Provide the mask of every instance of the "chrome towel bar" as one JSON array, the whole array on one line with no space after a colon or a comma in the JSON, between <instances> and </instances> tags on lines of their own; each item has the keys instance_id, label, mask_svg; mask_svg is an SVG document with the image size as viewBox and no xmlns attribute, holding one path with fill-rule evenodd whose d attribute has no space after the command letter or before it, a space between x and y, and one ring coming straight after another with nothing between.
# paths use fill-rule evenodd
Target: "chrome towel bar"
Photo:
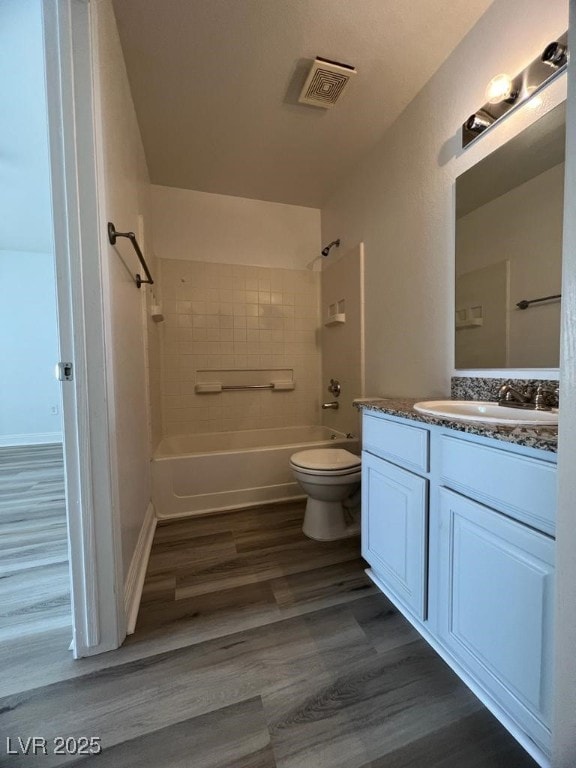
<instances>
[{"instance_id":1,"label":"chrome towel bar","mask_svg":"<svg viewBox=\"0 0 576 768\"><path fill-rule=\"evenodd\" d=\"M139 273L136 274L134 278L137 287L140 288L143 283L148 284L154 284L154 281L149 270L142 252L133 232L118 232L112 222L108 222L107 228L109 241L111 245L115 245L117 237L125 237L129 239L137 255L141 265L144 270L147 279L142 279Z\"/></svg>"}]
</instances>

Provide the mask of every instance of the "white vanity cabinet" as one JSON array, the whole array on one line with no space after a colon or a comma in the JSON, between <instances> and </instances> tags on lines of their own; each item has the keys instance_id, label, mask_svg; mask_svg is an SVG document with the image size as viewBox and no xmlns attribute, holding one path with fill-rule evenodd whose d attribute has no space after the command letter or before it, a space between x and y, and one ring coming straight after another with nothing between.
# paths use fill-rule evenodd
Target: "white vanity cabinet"
<instances>
[{"instance_id":1,"label":"white vanity cabinet","mask_svg":"<svg viewBox=\"0 0 576 768\"><path fill-rule=\"evenodd\" d=\"M362 555L371 566L368 572L372 579L529 751L545 766L550 744L554 555L554 522L556 503L556 454L366 410L363 419L362 512Z\"/></svg>"},{"instance_id":2,"label":"white vanity cabinet","mask_svg":"<svg viewBox=\"0 0 576 768\"><path fill-rule=\"evenodd\" d=\"M439 564L438 635L442 643L458 662L543 749L548 747L550 735L552 664L552 628L554 553L553 539L442 487L440 491L440 560Z\"/></svg>"},{"instance_id":3,"label":"white vanity cabinet","mask_svg":"<svg viewBox=\"0 0 576 768\"><path fill-rule=\"evenodd\" d=\"M362 514L362 555L388 589L413 615L422 620L426 618L428 529L428 479L417 472L427 474L429 434L428 430L401 424L376 417L365 416L363 423L362 484L362 510L369 510L369 514Z\"/></svg>"},{"instance_id":4,"label":"white vanity cabinet","mask_svg":"<svg viewBox=\"0 0 576 768\"><path fill-rule=\"evenodd\" d=\"M427 491L428 481L364 451L362 470L362 508L370 510L370 514L362 516L362 552L364 559L370 563L390 591L418 618L424 619L426 610L427 550Z\"/></svg>"}]
</instances>

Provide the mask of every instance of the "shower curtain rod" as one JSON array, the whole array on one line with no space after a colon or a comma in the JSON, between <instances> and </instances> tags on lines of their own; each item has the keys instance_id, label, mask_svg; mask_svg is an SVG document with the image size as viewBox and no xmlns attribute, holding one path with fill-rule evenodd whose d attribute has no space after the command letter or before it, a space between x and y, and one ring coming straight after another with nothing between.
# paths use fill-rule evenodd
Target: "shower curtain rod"
<instances>
[{"instance_id":1,"label":"shower curtain rod","mask_svg":"<svg viewBox=\"0 0 576 768\"><path fill-rule=\"evenodd\" d=\"M552 295L536 299L530 300L522 300L516 303L516 305L519 309L524 310L528 308L532 304L558 299L561 299L561 293L556 295Z\"/></svg>"}]
</instances>

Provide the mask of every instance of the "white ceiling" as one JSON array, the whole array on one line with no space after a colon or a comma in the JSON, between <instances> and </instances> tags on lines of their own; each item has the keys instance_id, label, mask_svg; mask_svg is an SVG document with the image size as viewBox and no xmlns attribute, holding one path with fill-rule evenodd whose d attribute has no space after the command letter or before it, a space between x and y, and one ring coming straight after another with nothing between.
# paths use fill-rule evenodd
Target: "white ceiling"
<instances>
[{"instance_id":1,"label":"white ceiling","mask_svg":"<svg viewBox=\"0 0 576 768\"><path fill-rule=\"evenodd\" d=\"M163 185L320 208L344 173L372 147L490 5L490 0L229 0L113 0L152 182ZM359 70L338 102L330 111L296 103L311 61L316 55L350 64Z\"/></svg>"}]
</instances>

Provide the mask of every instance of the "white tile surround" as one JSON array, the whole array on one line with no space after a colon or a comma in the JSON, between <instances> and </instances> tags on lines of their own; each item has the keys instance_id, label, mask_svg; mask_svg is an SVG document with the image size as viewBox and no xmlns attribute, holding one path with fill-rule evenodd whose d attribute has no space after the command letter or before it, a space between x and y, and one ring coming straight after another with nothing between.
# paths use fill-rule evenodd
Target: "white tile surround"
<instances>
[{"instance_id":1,"label":"white tile surround","mask_svg":"<svg viewBox=\"0 0 576 768\"><path fill-rule=\"evenodd\" d=\"M162 325L162 397L163 433L167 435L304 425L320 423L319 401L321 358L318 329L319 319L320 272L165 259L158 259L165 321ZM295 391L236 391L197 395L194 390L197 369L246 369L293 368L296 385Z\"/></svg>"}]
</instances>

